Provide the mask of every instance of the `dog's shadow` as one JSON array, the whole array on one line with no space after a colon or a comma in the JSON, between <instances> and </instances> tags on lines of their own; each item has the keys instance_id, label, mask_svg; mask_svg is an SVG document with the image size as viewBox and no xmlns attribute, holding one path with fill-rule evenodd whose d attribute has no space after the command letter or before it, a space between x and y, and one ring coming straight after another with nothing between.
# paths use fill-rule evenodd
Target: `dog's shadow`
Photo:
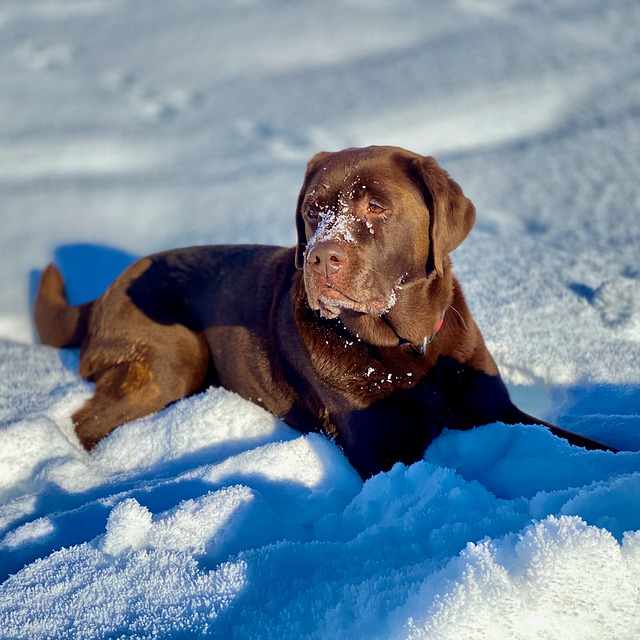
<instances>
[{"instance_id":1,"label":"dog's shadow","mask_svg":"<svg viewBox=\"0 0 640 640\"><path fill-rule=\"evenodd\" d=\"M137 256L115 248L93 244L72 244L61 246L55 249L52 261L61 271L65 280L67 296L71 304L80 304L99 297L120 273L139 258ZM32 317L34 304L42 269L35 269L30 272L29 285L29 301L30 311ZM39 341L34 333L34 341Z\"/></svg>"}]
</instances>

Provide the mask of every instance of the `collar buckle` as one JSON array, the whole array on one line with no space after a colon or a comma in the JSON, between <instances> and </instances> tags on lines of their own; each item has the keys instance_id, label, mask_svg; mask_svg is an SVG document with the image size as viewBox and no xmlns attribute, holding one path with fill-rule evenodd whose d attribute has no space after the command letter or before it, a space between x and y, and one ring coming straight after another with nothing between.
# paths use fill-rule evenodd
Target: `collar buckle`
<instances>
[{"instance_id":1,"label":"collar buckle","mask_svg":"<svg viewBox=\"0 0 640 640\"><path fill-rule=\"evenodd\" d=\"M435 339L443 324L446 310L442 310L444 311L440 315L439 320L437 324L433 333L429 336L425 336L422 342L418 345L414 347L420 355L425 356L428 345Z\"/></svg>"}]
</instances>

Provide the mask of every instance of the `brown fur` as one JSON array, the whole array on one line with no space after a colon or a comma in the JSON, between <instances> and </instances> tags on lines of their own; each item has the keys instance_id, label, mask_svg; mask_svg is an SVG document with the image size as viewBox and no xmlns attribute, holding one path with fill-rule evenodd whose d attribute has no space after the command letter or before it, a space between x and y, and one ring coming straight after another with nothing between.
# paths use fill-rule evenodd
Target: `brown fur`
<instances>
[{"instance_id":1,"label":"brown fur","mask_svg":"<svg viewBox=\"0 0 640 640\"><path fill-rule=\"evenodd\" d=\"M475 221L475 207L435 160L396 148L371 147L317 155L309 164L296 209L297 247L293 249L263 246L215 246L180 249L144 258L127 269L98 300L76 307L67 304L61 273L51 264L42 275L35 307L35 323L42 342L58 347L81 346L80 375L95 383L95 396L73 416L79 439L88 449L122 423L154 412L211 384L223 386L259 404L301 431L323 431L340 445L355 468L365 478L398 462L411 463L421 458L427 445L446 427L463 429L496 421L538 423L513 405L495 364L470 313L448 256L467 236ZM586 448L609 448L583 437L546 425L555 434Z\"/></svg>"}]
</instances>

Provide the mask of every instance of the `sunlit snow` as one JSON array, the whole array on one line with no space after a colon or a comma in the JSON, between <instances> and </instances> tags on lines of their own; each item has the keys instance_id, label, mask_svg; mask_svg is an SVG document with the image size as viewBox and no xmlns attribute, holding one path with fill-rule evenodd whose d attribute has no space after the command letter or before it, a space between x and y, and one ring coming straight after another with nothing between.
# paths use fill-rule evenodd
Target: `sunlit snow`
<instances>
[{"instance_id":1,"label":"sunlit snow","mask_svg":"<svg viewBox=\"0 0 640 640\"><path fill-rule=\"evenodd\" d=\"M0 638L346 638L637 640L640 636L640 103L640 4L635 0L462 0L447 2L416 0L254 0L167 2L148 0L3 0L0 6L0 256ZM452 257L473 314L519 405L532 413L620 448L622 453L586 452L553 437L544 428L491 424L469 432L445 431L418 463L375 476L363 485L336 445L318 434L302 435L257 407L222 389L212 389L114 431L89 455L78 445L69 416L91 395L91 387L76 375L77 354L38 346L28 313L39 271L52 259L62 268L74 303L92 298L135 257L172 247L209 243L295 243L294 208L307 163L316 152L370 144L392 144L435 156L477 206L477 227Z\"/></svg>"}]
</instances>

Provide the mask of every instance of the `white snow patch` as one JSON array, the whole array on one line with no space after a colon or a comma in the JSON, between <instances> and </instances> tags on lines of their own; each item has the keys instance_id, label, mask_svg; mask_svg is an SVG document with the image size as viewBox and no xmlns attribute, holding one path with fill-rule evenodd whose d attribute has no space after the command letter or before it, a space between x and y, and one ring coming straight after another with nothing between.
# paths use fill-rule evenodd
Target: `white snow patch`
<instances>
[{"instance_id":1,"label":"white snow patch","mask_svg":"<svg viewBox=\"0 0 640 640\"><path fill-rule=\"evenodd\" d=\"M107 522L105 536L100 547L105 553L116 556L131 550L138 550L144 545L152 525L152 516L148 509L144 508L134 498L129 498L118 504L112 511Z\"/></svg>"},{"instance_id":2,"label":"white snow patch","mask_svg":"<svg viewBox=\"0 0 640 640\"><path fill-rule=\"evenodd\" d=\"M358 223L356 216L348 214L348 207L344 207L341 212L329 210L325 212L319 212L319 216L320 220L315 232L306 245L308 250L316 244L322 242L328 242L336 240L341 240L348 243L355 243L356 240L352 232L353 225Z\"/></svg>"},{"instance_id":3,"label":"white snow patch","mask_svg":"<svg viewBox=\"0 0 640 640\"><path fill-rule=\"evenodd\" d=\"M331 0L327 2L156 3L151 0L3 0L0 10L0 185L2 192L0 339L0 636L11 638L367 638L584 638L636 640L640 635L640 510L640 323L637 213L640 207L638 2L585 0L557 3L463 0L455 2ZM236 242L294 244L293 210L306 163L317 151L387 142L436 157L478 208L477 228L454 255L455 271L492 353L525 410L619 447L619 455L574 449L541 428L492 424L466 432L445 432L430 447L423 462L394 468L362 484L336 445L319 435L301 435L252 404L223 390L212 389L117 429L89 455L79 445L69 418L92 391L76 374L77 355L36 346L29 314L38 271L53 258L63 268L74 303L92 296L132 258L176 246ZM324 211L319 234L352 242L356 235L348 208L353 189L348 181L336 211Z\"/></svg>"}]
</instances>

